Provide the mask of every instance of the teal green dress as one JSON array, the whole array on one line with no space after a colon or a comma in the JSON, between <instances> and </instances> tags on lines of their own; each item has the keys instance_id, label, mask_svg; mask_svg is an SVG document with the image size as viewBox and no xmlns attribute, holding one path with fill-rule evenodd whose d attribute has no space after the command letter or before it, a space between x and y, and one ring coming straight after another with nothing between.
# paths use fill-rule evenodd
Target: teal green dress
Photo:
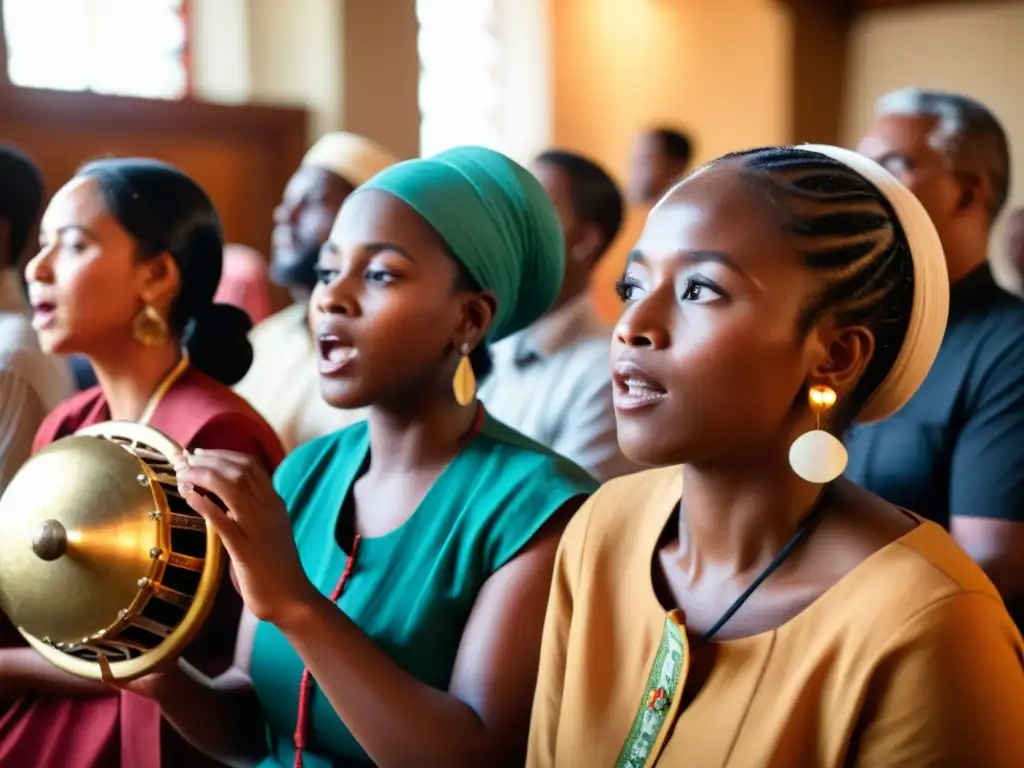
<instances>
[{"instance_id":1,"label":"teal green dress","mask_svg":"<svg viewBox=\"0 0 1024 768\"><path fill-rule=\"evenodd\" d=\"M487 416L482 429L441 474L410 518L391 534L361 540L356 560L338 607L408 673L436 689L447 690L461 637L477 595L486 580L521 551L549 518L569 499L590 495L598 484L582 469ZM305 444L288 456L275 475L275 485L292 515L294 537L307 574L322 593L329 596L344 569L347 555L336 541L337 518L353 484L367 463L369 444L365 422ZM251 678L265 714L271 756L262 766L291 766L302 662L279 630L264 622L255 632ZM309 744L304 754L304 768L370 762L322 693L315 689L312 699Z\"/></svg>"}]
</instances>

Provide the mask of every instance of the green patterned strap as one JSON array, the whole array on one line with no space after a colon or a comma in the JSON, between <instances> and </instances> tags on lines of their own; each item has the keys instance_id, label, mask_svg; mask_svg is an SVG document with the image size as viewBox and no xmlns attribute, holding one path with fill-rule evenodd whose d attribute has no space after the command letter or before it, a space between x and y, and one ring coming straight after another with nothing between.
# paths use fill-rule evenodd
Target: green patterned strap
<instances>
[{"instance_id":1,"label":"green patterned strap","mask_svg":"<svg viewBox=\"0 0 1024 768\"><path fill-rule=\"evenodd\" d=\"M616 768L642 768L653 765L660 751L659 740L677 695L681 695L688 666L688 648L684 629L674 612L667 616L658 650L651 667L645 691L626 742L615 764Z\"/></svg>"}]
</instances>

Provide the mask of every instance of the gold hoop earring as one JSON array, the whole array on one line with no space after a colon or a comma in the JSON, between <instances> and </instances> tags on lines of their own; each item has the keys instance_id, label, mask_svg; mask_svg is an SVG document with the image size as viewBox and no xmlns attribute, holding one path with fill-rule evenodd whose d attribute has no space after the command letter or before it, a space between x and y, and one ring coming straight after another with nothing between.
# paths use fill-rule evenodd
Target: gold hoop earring
<instances>
[{"instance_id":1,"label":"gold hoop earring","mask_svg":"<svg viewBox=\"0 0 1024 768\"><path fill-rule=\"evenodd\" d=\"M152 305L146 303L133 319L132 334L137 341L146 346L156 346L165 342L168 335L168 327L166 322Z\"/></svg>"},{"instance_id":2,"label":"gold hoop earring","mask_svg":"<svg viewBox=\"0 0 1024 768\"><path fill-rule=\"evenodd\" d=\"M803 434L794 441L789 451L789 463L794 472L803 479L816 484L828 483L837 478L844 472L848 461L848 453L840 440L830 433L821 429L821 415L832 409L837 401L837 394L832 388L822 385L809 387L808 400L810 407L816 418L816 428Z\"/></svg>"},{"instance_id":3,"label":"gold hoop earring","mask_svg":"<svg viewBox=\"0 0 1024 768\"><path fill-rule=\"evenodd\" d=\"M470 405L475 399L477 384L469 357L469 344L463 344L460 351L461 357L453 378L453 389L456 402L463 407Z\"/></svg>"}]
</instances>

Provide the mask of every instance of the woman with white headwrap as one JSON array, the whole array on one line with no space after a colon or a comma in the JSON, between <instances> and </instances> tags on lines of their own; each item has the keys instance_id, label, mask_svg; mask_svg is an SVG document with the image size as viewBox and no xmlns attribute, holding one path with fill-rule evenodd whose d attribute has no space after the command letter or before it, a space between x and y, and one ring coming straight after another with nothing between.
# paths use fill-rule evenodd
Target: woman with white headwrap
<instances>
[{"instance_id":1,"label":"woman with white headwrap","mask_svg":"<svg viewBox=\"0 0 1024 768\"><path fill-rule=\"evenodd\" d=\"M601 488L571 522L561 542L549 606L530 740L528 766L732 766L774 768L801 766L1024 766L1024 645L991 583L942 529L841 479L847 456L838 438L850 423L885 419L905 404L926 376L939 348L948 314L948 282L939 237L919 202L886 171L860 155L830 146L758 149L716 160L674 188L653 211L618 287L626 306L612 342L619 443L627 457L658 469L612 481Z\"/></svg>"}]
</instances>

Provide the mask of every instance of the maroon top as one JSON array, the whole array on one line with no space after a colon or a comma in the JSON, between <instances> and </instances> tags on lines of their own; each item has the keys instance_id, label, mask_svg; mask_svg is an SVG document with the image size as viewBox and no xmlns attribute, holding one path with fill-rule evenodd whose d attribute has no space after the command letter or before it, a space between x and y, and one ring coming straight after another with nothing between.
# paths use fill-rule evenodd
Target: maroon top
<instances>
[{"instance_id":1,"label":"maroon top","mask_svg":"<svg viewBox=\"0 0 1024 768\"><path fill-rule=\"evenodd\" d=\"M0 768L162 768L220 766L195 750L163 721L156 703L127 692L116 692L109 695L89 698L22 696L0 715ZM190 366L167 391L148 424L186 448L226 449L254 456L272 473L285 454L272 428L247 403L227 387ZM204 673L214 675L226 670L232 661L242 603L229 578L224 578L208 620L182 655ZM97 386L76 395L58 406L43 422L34 440L34 451L83 428L111 419L106 399ZM20 647L26 644L6 618L0 613L0 647Z\"/></svg>"}]
</instances>

